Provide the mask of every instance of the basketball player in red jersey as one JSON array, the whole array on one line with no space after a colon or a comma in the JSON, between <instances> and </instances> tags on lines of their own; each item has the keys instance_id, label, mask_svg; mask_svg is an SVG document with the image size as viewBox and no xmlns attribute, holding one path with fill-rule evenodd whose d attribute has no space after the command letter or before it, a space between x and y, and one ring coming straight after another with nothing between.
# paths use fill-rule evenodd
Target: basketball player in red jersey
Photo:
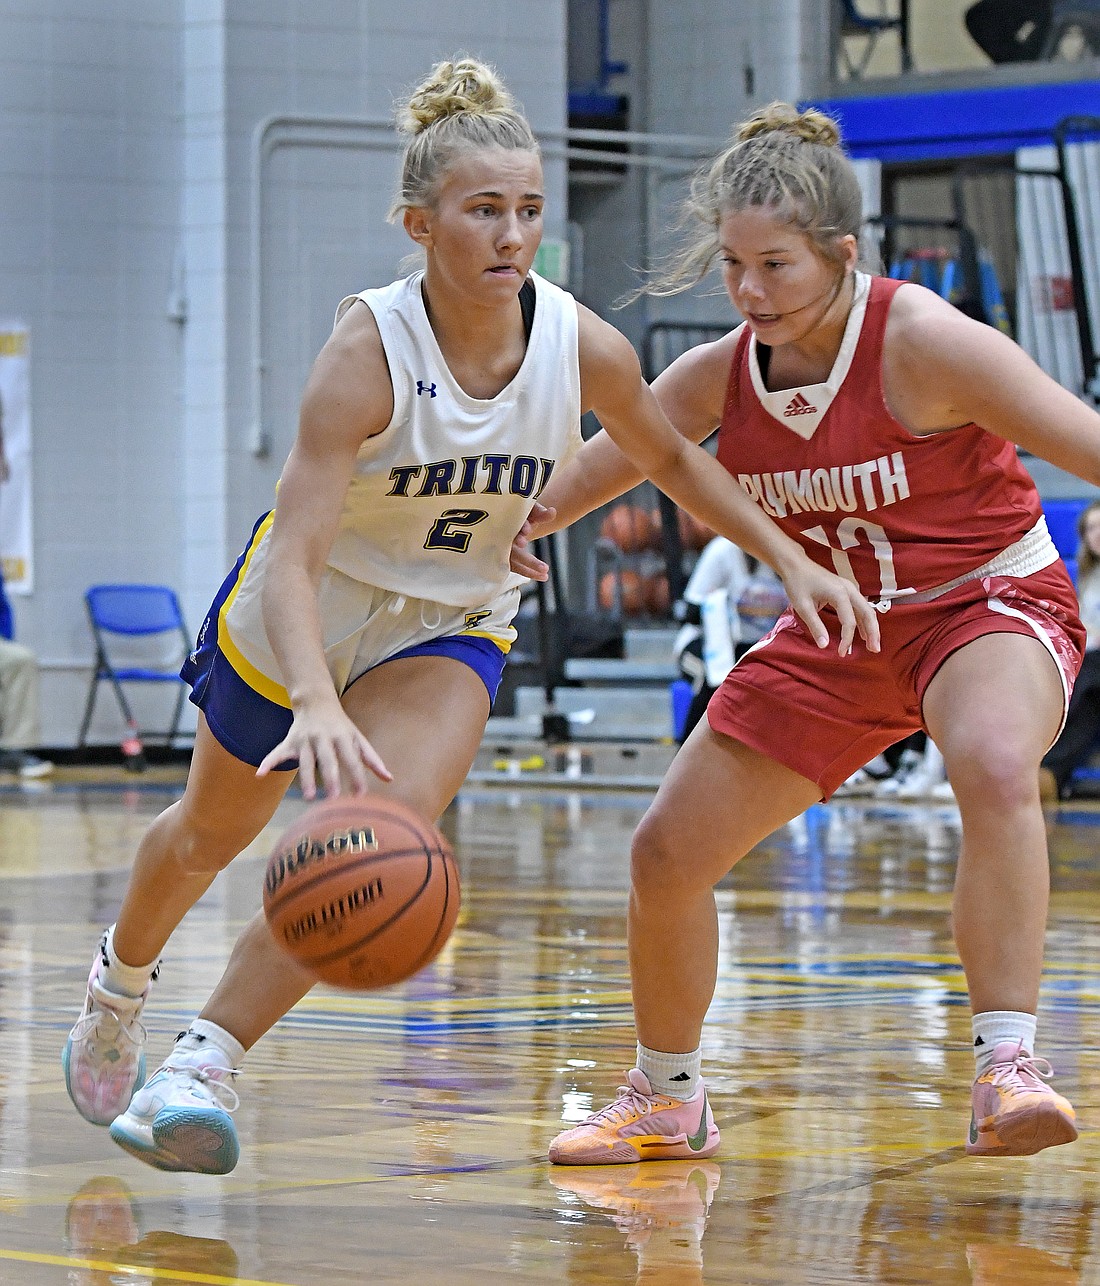
<instances>
[{"instance_id":1,"label":"basketball player in red jersey","mask_svg":"<svg viewBox=\"0 0 1100 1286\"><path fill-rule=\"evenodd\" d=\"M978 1155L1022 1155L1077 1138L1073 1107L1047 1084L1052 1069L1033 1054L1049 882L1037 766L1060 729L1084 642L1072 584L1050 540L1034 486L1018 460L1013 443L1100 484L1100 416L1045 375L1013 342L922 288L857 271L861 192L832 120L775 103L746 122L728 148L694 182L689 210L699 230L651 292L674 293L698 281L718 258L731 302L746 321L729 336L685 353L654 382L659 402L681 433L699 442L720 425L718 456L739 486L817 561L855 581L881 611L881 653L858 644L842 666L820 651L790 613L736 665L674 762L633 840L628 932L638 1044L637 1064L615 1102L551 1143L550 1160L567 1165L710 1156L720 1143L700 1077L700 1036L716 980L717 920L712 888L754 844L831 792L873 755L920 727L940 746L961 812L963 839L954 895L954 932L969 987L977 1063L966 1151ZM598 434L540 498L557 516L539 514L514 546L513 567L543 576L524 539L556 529L634 484L638 476L608 439Z\"/></svg>"}]
</instances>

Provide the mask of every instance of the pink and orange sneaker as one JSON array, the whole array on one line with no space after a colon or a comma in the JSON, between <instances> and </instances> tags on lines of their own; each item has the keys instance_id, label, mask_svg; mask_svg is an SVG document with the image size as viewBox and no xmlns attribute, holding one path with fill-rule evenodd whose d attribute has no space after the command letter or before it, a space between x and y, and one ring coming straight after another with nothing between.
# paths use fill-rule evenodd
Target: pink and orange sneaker
<instances>
[{"instance_id":1,"label":"pink and orange sneaker","mask_svg":"<svg viewBox=\"0 0 1100 1286\"><path fill-rule=\"evenodd\" d=\"M650 1160L705 1159L718 1149L720 1141L703 1083L690 1099L681 1100L654 1093L648 1079L640 1069L634 1068L627 1073L628 1085L619 1087L617 1099L581 1124L558 1135L549 1146L549 1158L552 1163L566 1165L624 1164Z\"/></svg>"},{"instance_id":2,"label":"pink and orange sneaker","mask_svg":"<svg viewBox=\"0 0 1100 1286\"><path fill-rule=\"evenodd\" d=\"M1018 1041L1001 1042L994 1049L992 1066L975 1080L972 1089L972 1115L965 1149L968 1154L982 1156L1027 1156L1049 1147L1074 1141L1078 1136L1073 1106L1047 1083L1054 1071L1047 1060L1030 1056Z\"/></svg>"}]
</instances>

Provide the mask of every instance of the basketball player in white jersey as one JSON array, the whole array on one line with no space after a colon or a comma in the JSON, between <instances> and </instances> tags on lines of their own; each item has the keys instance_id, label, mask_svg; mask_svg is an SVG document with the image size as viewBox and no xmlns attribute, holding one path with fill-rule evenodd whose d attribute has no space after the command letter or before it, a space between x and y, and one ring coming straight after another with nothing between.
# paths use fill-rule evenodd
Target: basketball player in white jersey
<instances>
[{"instance_id":1,"label":"basketball player in white jersey","mask_svg":"<svg viewBox=\"0 0 1100 1286\"><path fill-rule=\"evenodd\" d=\"M719 427L718 456L736 485L821 564L852 578L881 612L881 648L874 653L858 644L844 665L834 665L790 614L736 664L675 760L633 840L628 934L638 1039L637 1062L615 1102L551 1142L553 1162L586 1164L710 1156L720 1144L700 1073L700 1032L715 986L718 946L714 886L757 842L822 798L891 742L923 728L941 750L961 813L963 841L954 894L953 927L970 994L975 1065L966 1152L983 1156L1026 1155L1077 1138L1074 1110L1047 1082L1052 1068L1034 1054L1049 883L1045 825L1038 790L1038 764L1061 726L1085 641L1072 584L1047 532L1035 487L1013 444L1100 484L1100 415L1047 376L1008 337L958 311L929 290L857 271L861 192L832 120L777 103L750 118L692 188L695 233L658 293L686 289L720 259L726 290L745 323L716 342L689 351L655 381L657 397L679 431L698 442ZM611 439L598 433L543 495L557 516L526 534L556 529L635 484L638 475ZM519 538L512 566L543 576Z\"/></svg>"},{"instance_id":2,"label":"basketball player in white jersey","mask_svg":"<svg viewBox=\"0 0 1100 1286\"><path fill-rule=\"evenodd\" d=\"M435 819L455 796L477 752L511 640L522 578L509 572L510 546L540 492L580 445L580 415L593 409L636 465L701 520L780 569L790 599L824 648L830 639L818 609L828 609L839 651L850 652L856 631L874 645L877 619L854 587L811 561L741 493L709 454L674 432L642 380L637 356L619 333L530 271L542 230L542 172L532 130L490 68L467 60L439 64L406 103L400 123L409 136L395 212L426 257L423 272L345 301L305 390L298 435L283 472L275 511L263 517L218 594L184 670L201 713L186 794L154 822L142 841L118 918L96 950L83 1011L62 1054L68 1090L79 1112L134 1155L160 1169L226 1173L238 1160L233 1077L244 1052L310 989L313 980L278 949L261 914L247 927L210 1002L146 1084L140 1015L162 950L185 912L269 821L297 769L304 796L383 790Z\"/></svg>"}]
</instances>

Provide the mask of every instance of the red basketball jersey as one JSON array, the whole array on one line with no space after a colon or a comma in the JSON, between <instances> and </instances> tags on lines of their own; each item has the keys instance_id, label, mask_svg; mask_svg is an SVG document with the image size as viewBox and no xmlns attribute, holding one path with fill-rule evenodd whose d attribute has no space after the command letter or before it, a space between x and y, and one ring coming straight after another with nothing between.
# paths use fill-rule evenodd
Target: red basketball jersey
<instances>
[{"instance_id":1,"label":"red basketball jersey","mask_svg":"<svg viewBox=\"0 0 1100 1286\"><path fill-rule=\"evenodd\" d=\"M861 323L856 305L832 374L826 384L774 394L764 389L749 328L745 326L734 355L718 443L717 457L745 491L823 566L854 578L869 598L930 589L977 569L1025 535L1042 517L1037 489L1018 459L1014 445L972 423L924 438L914 435L892 416L885 403L881 373L884 335L889 308L900 282L875 276L870 281Z\"/></svg>"}]
</instances>

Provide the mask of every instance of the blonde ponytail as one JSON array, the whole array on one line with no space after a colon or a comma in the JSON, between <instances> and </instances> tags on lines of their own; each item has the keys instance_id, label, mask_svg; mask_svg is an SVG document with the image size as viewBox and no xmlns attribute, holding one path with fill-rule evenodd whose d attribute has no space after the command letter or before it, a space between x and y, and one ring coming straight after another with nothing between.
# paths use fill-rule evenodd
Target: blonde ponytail
<instances>
[{"instance_id":1,"label":"blonde ponytail","mask_svg":"<svg viewBox=\"0 0 1100 1286\"><path fill-rule=\"evenodd\" d=\"M730 143L712 162L695 175L677 227L689 230L683 244L673 252L639 293L667 296L687 291L707 274L718 254L718 225L726 212L754 207L768 207L806 233L824 259L841 263L839 240L850 233L858 239L862 223L862 194L853 167L842 150L840 130L835 121L815 108L802 111L788 103L776 102L758 110L737 128Z\"/></svg>"}]
</instances>

